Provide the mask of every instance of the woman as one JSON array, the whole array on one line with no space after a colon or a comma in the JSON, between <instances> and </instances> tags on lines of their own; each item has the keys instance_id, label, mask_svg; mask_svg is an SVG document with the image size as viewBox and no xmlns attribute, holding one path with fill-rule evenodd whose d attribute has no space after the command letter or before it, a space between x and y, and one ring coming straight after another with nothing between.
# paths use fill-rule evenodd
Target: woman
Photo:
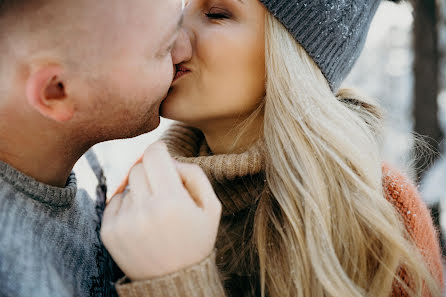
<instances>
[{"instance_id":1,"label":"woman","mask_svg":"<svg viewBox=\"0 0 446 297\"><path fill-rule=\"evenodd\" d=\"M162 116L182 122L171 128L163 139L173 157L181 162L198 164L203 168L223 206L223 214L216 244L216 260L211 256L192 267L158 279L117 285L121 296L179 296L202 296L212 288L213 295L244 296L439 296L442 277L440 253L429 213L411 184L399 173L382 163L379 148L381 117L379 108L371 100L347 90L338 91L339 85L350 71L362 48L369 25L380 1L250 0L192 0L185 11L184 32L190 41L192 54L189 60L177 66L177 72L169 94L161 108ZM217 267L222 281L215 277L209 277ZM191 273L195 282L190 283Z\"/></svg>"}]
</instances>

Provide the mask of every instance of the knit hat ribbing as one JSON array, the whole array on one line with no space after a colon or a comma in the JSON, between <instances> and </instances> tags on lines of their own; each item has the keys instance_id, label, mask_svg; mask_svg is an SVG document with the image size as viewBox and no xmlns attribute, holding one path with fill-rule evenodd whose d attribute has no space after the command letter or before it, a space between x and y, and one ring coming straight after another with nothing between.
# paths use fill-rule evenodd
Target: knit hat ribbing
<instances>
[{"instance_id":1,"label":"knit hat ribbing","mask_svg":"<svg viewBox=\"0 0 446 297\"><path fill-rule=\"evenodd\" d=\"M382 0L260 0L265 6L286 28L296 40L300 44L319 67L329 83L332 91L336 91L349 73L360 54L363 48L371 22L381 1Z\"/></svg>"}]
</instances>

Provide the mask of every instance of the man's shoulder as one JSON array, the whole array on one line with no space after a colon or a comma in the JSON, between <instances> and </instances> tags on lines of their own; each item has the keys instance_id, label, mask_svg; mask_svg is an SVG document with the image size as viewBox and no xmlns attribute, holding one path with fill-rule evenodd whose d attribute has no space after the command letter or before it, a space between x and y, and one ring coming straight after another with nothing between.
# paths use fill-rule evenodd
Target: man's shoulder
<instances>
[{"instance_id":1,"label":"man's shoulder","mask_svg":"<svg viewBox=\"0 0 446 297\"><path fill-rule=\"evenodd\" d=\"M5 179L1 174L0 176L0 197L12 197L18 195L19 195L23 192L18 188L12 183L7 179Z\"/></svg>"},{"instance_id":2,"label":"man's shoulder","mask_svg":"<svg viewBox=\"0 0 446 297\"><path fill-rule=\"evenodd\" d=\"M53 228L63 230L64 228L68 232L78 232L85 234L96 231L99 220L97 214L96 203L85 190L81 189L77 190L74 198L63 204L57 204L47 203L43 197L33 197L33 195L0 178L0 234L6 235L6 233L16 233L16 238L20 238L23 234L24 239L31 237L35 238L42 228ZM53 198L50 202L54 202Z\"/></svg>"},{"instance_id":3,"label":"man's shoulder","mask_svg":"<svg viewBox=\"0 0 446 297\"><path fill-rule=\"evenodd\" d=\"M92 277L98 277L97 254L102 247L97 234L99 221L96 214L95 203L85 190L79 190L69 206L59 207L47 206L28 197L22 197L20 192L16 193L12 190L4 190L5 185L0 181L0 242L0 281L11 285L10 287L0 286L0 296L52 296L56 291L58 296L87 296L92 283ZM16 282L21 279L34 280L24 283ZM23 203L17 203L16 200L23 200Z\"/></svg>"}]
</instances>

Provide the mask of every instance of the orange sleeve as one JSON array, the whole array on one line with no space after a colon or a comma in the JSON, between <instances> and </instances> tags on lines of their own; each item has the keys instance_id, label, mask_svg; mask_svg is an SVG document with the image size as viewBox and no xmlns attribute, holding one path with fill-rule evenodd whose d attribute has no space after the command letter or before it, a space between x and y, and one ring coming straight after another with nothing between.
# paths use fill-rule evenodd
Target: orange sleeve
<instances>
[{"instance_id":1,"label":"orange sleeve","mask_svg":"<svg viewBox=\"0 0 446 297\"><path fill-rule=\"evenodd\" d=\"M444 285L443 266L439 241L438 233L434 226L431 215L426 205L422 199L417 189L411 181L405 176L396 170L387 165L383 165L383 184L386 197L396 208L403 218L405 225L409 233L413 238L418 248L420 249L425 260L434 277L436 277L441 285Z\"/></svg>"}]
</instances>

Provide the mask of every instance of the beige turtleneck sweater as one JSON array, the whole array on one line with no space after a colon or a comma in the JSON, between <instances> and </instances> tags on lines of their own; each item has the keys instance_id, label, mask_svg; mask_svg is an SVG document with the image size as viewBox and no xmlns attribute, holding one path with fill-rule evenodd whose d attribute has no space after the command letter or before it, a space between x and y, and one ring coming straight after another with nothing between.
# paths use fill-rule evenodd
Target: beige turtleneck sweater
<instances>
[{"instance_id":1,"label":"beige turtleneck sweater","mask_svg":"<svg viewBox=\"0 0 446 297\"><path fill-rule=\"evenodd\" d=\"M124 281L117 285L117 290L120 296L129 296L133 297L150 296L177 297L181 296L208 297L226 296L225 291L231 296L242 296L252 288L247 287L251 282L247 280L256 273L243 271L241 267L256 267L257 265L245 265L247 250L252 228L245 228L252 218L249 213L254 214L256 205L256 200L263 191L265 182L264 171L264 162L261 143L258 143L242 154L218 155L212 155L203 135L199 130L178 124L174 124L161 139L165 142L172 157L181 162L197 164L204 170L222 204L223 211L216 246L216 251L202 262L190 268L162 278L141 282L129 283Z\"/></svg>"},{"instance_id":2,"label":"beige turtleneck sweater","mask_svg":"<svg viewBox=\"0 0 446 297\"><path fill-rule=\"evenodd\" d=\"M170 153L177 161L197 164L204 170L223 206L223 213L216 245L216 252L194 266L163 277L146 281L130 283L123 281L116 286L118 293L121 297L141 297L145 296L162 297L223 297L227 295L233 297L260 296L258 285L258 264L250 261L250 254L253 218L258 200L263 193L265 184L264 169L265 165L262 142L258 143L242 154L212 155L203 135L199 130L175 123L162 139L167 145ZM435 232L428 210L421 200L415 188L404 176L387 166L383 166L383 186L388 200L393 203L402 216L409 230L417 230L411 232L420 248L428 251L426 260L435 275L442 281L441 259ZM395 286L393 296L408 296ZM123 185L119 191L126 187L126 181ZM417 213L416 218L411 214Z\"/></svg>"}]
</instances>

